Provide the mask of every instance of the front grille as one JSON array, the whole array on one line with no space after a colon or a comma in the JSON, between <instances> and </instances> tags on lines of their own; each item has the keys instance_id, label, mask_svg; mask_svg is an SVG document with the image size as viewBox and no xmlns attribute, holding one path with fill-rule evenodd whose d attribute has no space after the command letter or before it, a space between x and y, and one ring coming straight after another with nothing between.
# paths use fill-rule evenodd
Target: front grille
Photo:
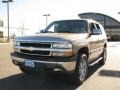
<instances>
[{"instance_id":1,"label":"front grille","mask_svg":"<svg viewBox=\"0 0 120 90\"><path fill-rule=\"evenodd\" d=\"M50 48L51 46L51 44L49 43L20 43L20 46L27 47L32 47L45 48Z\"/></svg>"},{"instance_id":2,"label":"front grille","mask_svg":"<svg viewBox=\"0 0 120 90\"><path fill-rule=\"evenodd\" d=\"M21 48L20 52L24 54L37 55L49 56L50 52L51 51L39 51L33 50L35 51L23 50Z\"/></svg>"},{"instance_id":3,"label":"front grille","mask_svg":"<svg viewBox=\"0 0 120 90\"><path fill-rule=\"evenodd\" d=\"M21 49L23 48L20 49L20 53L31 55L35 55L44 56L49 56L50 55L50 51L46 51L40 50L41 49L50 49L52 44L52 43L36 42L32 42L34 43L29 42L25 43L27 42L20 42L20 47L24 47L26 48ZM32 50L26 49L28 48L32 48ZM34 49L36 50L33 49L36 48L38 48L39 50Z\"/></svg>"}]
</instances>

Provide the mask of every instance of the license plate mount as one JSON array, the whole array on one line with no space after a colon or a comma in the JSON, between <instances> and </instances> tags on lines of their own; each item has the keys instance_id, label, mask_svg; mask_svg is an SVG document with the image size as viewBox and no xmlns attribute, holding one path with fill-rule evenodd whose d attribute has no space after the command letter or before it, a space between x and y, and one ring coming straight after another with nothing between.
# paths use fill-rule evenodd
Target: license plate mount
<instances>
[{"instance_id":1,"label":"license plate mount","mask_svg":"<svg viewBox=\"0 0 120 90\"><path fill-rule=\"evenodd\" d=\"M25 60L25 65L26 67L30 67L34 68L35 66L34 61L30 60Z\"/></svg>"}]
</instances>

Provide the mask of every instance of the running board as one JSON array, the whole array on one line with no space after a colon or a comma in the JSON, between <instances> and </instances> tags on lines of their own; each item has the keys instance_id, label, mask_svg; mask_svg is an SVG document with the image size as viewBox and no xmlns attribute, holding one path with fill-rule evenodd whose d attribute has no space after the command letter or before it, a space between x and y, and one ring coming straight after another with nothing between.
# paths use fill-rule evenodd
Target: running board
<instances>
[{"instance_id":1,"label":"running board","mask_svg":"<svg viewBox=\"0 0 120 90\"><path fill-rule=\"evenodd\" d=\"M103 57L101 57L94 62L88 65L91 66L92 66L99 62L102 58L103 60Z\"/></svg>"}]
</instances>

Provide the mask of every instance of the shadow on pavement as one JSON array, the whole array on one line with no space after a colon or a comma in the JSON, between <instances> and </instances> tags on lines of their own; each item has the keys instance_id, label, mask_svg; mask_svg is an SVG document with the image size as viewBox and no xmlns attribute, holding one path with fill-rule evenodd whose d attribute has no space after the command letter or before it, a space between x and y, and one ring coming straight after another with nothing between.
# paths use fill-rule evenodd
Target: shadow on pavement
<instances>
[{"instance_id":1,"label":"shadow on pavement","mask_svg":"<svg viewBox=\"0 0 120 90\"><path fill-rule=\"evenodd\" d=\"M14 75L6 78L0 79L0 90L74 90L79 86L76 86L76 85L65 82L64 80L66 77L65 75L55 74L57 73L51 74L49 72L49 75L45 73L37 74L33 75L29 75L21 73L20 74Z\"/></svg>"},{"instance_id":2,"label":"shadow on pavement","mask_svg":"<svg viewBox=\"0 0 120 90\"><path fill-rule=\"evenodd\" d=\"M29 75L21 73L19 74L18 74L11 76L1 79L0 80L0 90L74 90L80 86L78 86L72 83L68 83L71 81L69 79L68 81L66 80L71 78L66 74L58 73L37 73L33 75ZM95 65L91 67L89 71L90 73L89 72L88 78L100 68L102 66Z\"/></svg>"},{"instance_id":3,"label":"shadow on pavement","mask_svg":"<svg viewBox=\"0 0 120 90\"><path fill-rule=\"evenodd\" d=\"M97 64L96 64L90 67L89 68L88 78L93 75L96 71L102 67L104 65L100 65L99 63Z\"/></svg>"},{"instance_id":4,"label":"shadow on pavement","mask_svg":"<svg viewBox=\"0 0 120 90\"><path fill-rule=\"evenodd\" d=\"M99 73L99 75L104 76L112 77L116 77L120 78L120 71L108 70L101 70Z\"/></svg>"}]
</instances>

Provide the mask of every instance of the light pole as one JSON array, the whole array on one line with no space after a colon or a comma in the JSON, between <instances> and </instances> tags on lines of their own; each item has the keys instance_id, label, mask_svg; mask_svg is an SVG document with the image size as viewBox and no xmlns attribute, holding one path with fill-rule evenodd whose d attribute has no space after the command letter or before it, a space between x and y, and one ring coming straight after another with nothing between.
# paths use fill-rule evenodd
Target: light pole
<instances>
[{"instance_id":1,"label":"light pole","mask_svg":"<svg viewBox=\"0 0 120 90\"><path fill-rule=\"evenodd\" d=\"M120 15L120 12L117 13Z\"/></svg>"},{"instance_id":2,"label":"light pole","mask_svg":"<svg viewBox=\"0 0 120 90\"><path fill-rule=\"evenodd\" d=\"M9 2L14 2L11 0L2 0L2 3L6 3L7 5L7 16L8 28L8 37L7 41L9 42Z\"/></svg>"},{"instance_id":3,"label":"light pole","mask_svg":"<svg viewBox=\"0 0 120 90\"><path fill-rule=\"evenodd\" d=\"M47 17L46 18L46 25L47 27L48 20L48 16L50 16L50 14L44 14L43 16Z\"/></svg>"}]
</instances>

